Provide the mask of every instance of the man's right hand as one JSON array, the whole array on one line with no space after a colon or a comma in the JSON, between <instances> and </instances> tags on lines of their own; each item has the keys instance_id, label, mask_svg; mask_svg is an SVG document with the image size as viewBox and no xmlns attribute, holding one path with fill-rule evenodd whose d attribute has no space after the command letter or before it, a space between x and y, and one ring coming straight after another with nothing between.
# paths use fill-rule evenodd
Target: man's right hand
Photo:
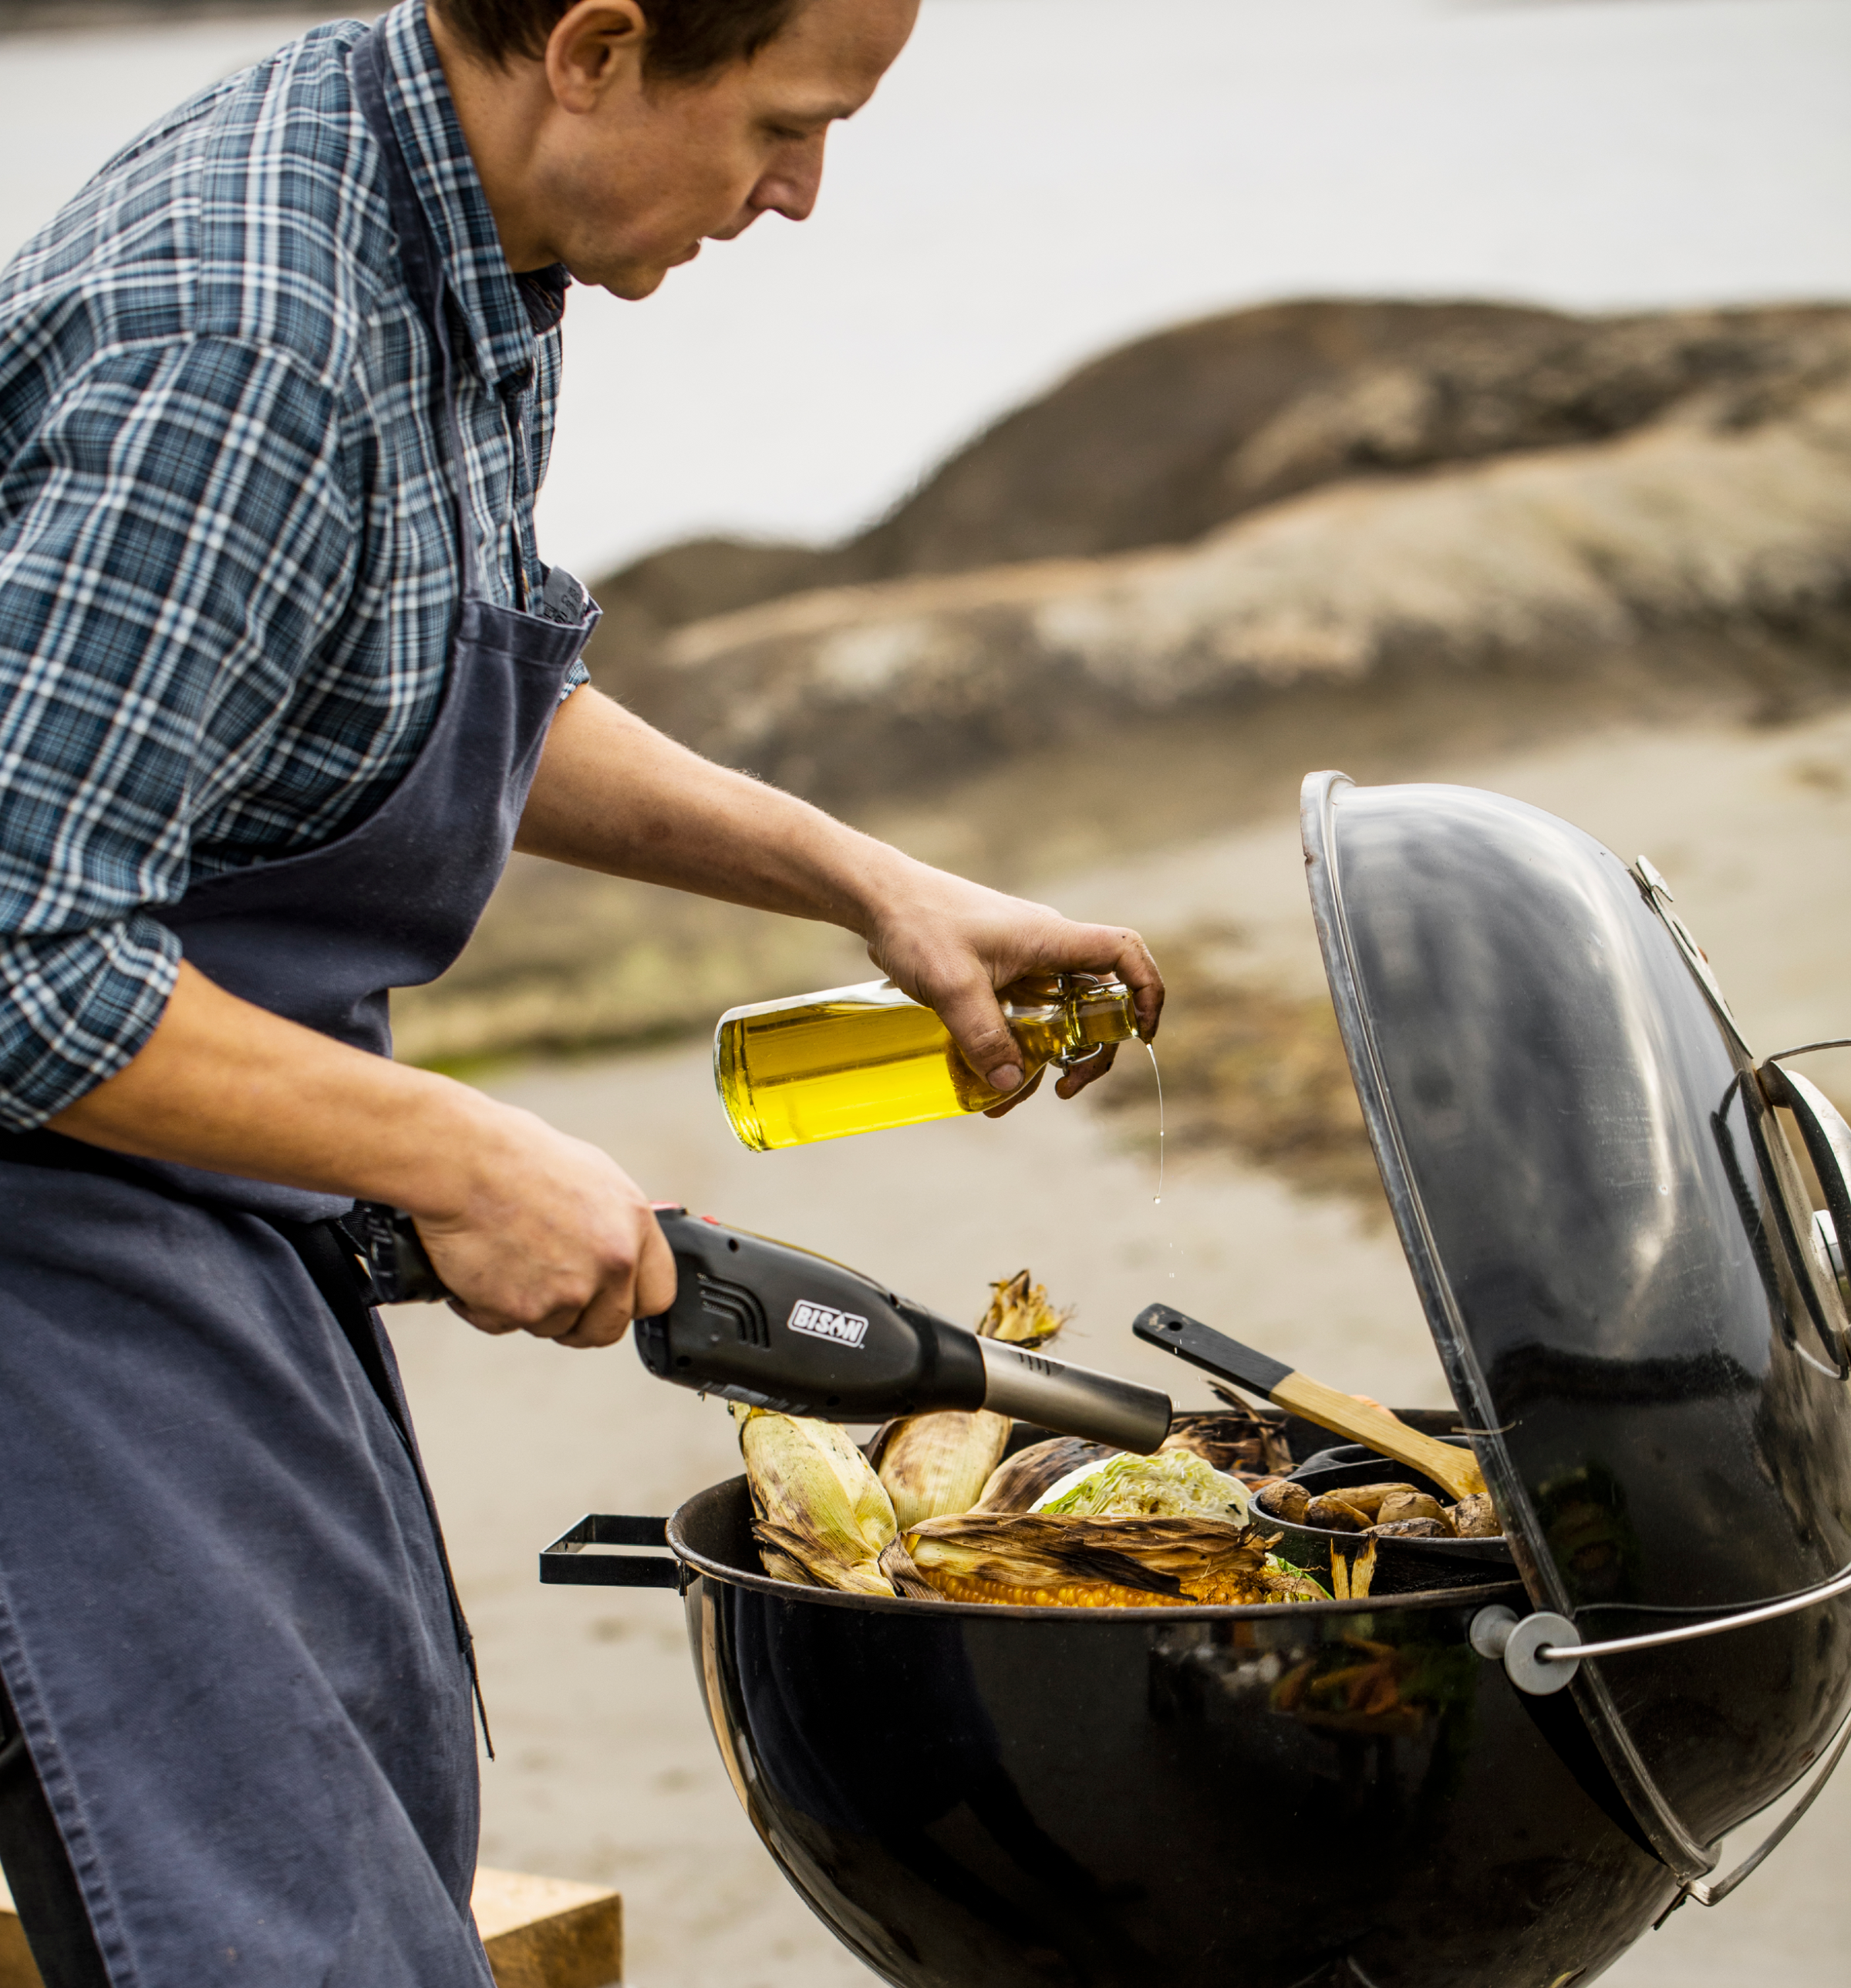
<instances>
[{"instance_id":1,"label":"man's right hand","mask_svg":"<svg viewBox=\"0 0 1851 1988\"><path fill-rule=\"evenodd\" d=\"M675 1266L645 1195L608 1155L452 1080L351 1048L231 996L184 962L160 1023L128 1065L49 1121L50 1129L112 1150L397 1206L410 1212L459 1314L483 1331L524 1331L572 1347L608 1346L622 1337L633 1317L666 1310L675 1293Z\"/></svg>"},{"instance_id":2,"label":"man's right hand","mask_svg":"<svg viewBox=\"0 0 1851 1988\"><path fill-rule=\"evenodd\" d=\"M499 1106L470 1155L465 1199L408 1207L438 1275L452 1293L451 1307L481 1331L498 1334L520 1330L575 1348L611 1345L622 1339L634 1316L651 1317L672 1304L677 1283L675 1263L645 1195L601 1149L556 1131L531 1113Z\"/></svg>"}]
</instances>

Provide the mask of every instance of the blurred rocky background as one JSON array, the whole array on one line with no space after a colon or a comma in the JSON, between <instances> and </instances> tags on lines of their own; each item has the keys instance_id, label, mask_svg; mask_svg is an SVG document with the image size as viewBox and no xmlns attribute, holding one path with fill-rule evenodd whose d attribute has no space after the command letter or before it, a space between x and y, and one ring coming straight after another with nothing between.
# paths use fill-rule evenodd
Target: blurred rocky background
<instances>
[{"instance_id":1,"label":"blurred rocky background","mask_svg":"<svg viewBox=\"0 0 1851 1988\"><path fill-rule=\"evenodd\" d=\"M1169 845L1277 809L1313 760L1373 779L1416 774L1487 729L1534 739L1606 734L1619 721L1778 726L1827 710L1851 688L1851 309L1825 305L1584 317L1491 303L1312 300L1227 313L1138 340L1099 359L972 441L875 526L831 547L710 536L635 560L597 587L606 614L588 656L597 684L689 744L998 884L1024 888L1104 854ZM627 884L518 861L469 952L444 981L398 1003L402 1053L448 1062L701 1033L729 1002L858 970L841 938ZM1213 1140L1321 1182L1343 1178L1338 1148L1362 1155L1327 1004L1220 974L1201 906L1162 938L1183 996L1166 1049L1183 1141Z\"/></svg>"}]
</instances>

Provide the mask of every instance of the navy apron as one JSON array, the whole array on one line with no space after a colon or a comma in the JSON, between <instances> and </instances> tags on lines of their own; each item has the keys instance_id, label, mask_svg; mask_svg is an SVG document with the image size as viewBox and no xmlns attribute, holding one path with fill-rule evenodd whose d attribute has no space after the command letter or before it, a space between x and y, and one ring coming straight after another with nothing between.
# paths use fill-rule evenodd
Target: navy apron
<instances>
[{"instance_id":1,"label":"navy apron","mask_svg":"<svg viewBox=\"0 0 1851 1988\"><path fill-rule=\"evenodd\" d=\"M384 1333L361 1301L332 1219L352 1205L337 1198L105 1153L42 1131L0 1144L0 1675L113 1988L492 1988L469 1910L479 1820L469 1654ZM538 614L482 598L463 473L442 262L392 127L377 30L354 53L355 94L380 147L402 262L441 360L441 422L456 499L462 597L438 715L415 762L376 812L323 847L199 881L166 913L188 959L228 991L359 1047L387 1051L387 989L435 978L461 951L503 869L563 685L597 612L569 574L552 573Z\"/></svg>"}]
</instances>

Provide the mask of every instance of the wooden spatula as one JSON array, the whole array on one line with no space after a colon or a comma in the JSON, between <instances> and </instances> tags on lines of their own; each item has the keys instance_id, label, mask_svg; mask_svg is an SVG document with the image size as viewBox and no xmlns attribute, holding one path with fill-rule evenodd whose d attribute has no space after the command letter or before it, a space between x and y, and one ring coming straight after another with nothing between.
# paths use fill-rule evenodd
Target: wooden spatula
<instances>
[{"instance_id":1,"label":"wooden spatula","mask_svg":"<svg viewBox=\"0 0 1851 1988\"><path fill-rule=\"evenodd\" d=\"M1445 1486L1456 1499L1485 1493L1486 1484L1473 1452L1417 1432L1389 1415L1234 1340L1164 1304L1152 1304L1137 1317L1132 1328L1137 1337L1300 1416L1413 1469Z\"/></svg>"}]
</instances>

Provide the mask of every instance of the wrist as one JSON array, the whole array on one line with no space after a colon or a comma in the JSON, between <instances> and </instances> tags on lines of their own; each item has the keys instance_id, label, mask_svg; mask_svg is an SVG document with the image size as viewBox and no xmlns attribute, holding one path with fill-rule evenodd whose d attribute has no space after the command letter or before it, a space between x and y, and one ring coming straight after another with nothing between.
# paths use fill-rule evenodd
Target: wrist
<instances>
[{"instance_id":1,"label":"wrist","mask_svg":"<svg viewBox=\"0 0 1851 1988\"><path fill-rule=\"evenodd\" d=\"M356 1199L383 1202L404 1210L421 1222L442 1223L458 1219L475 1202L513 1142L503 1120L517 1114L465 1084L434 1072L395 1068L399 1094L391 1100L391 1132L360 1158L352 1175Z\"/></svg>"}]
</instances>

